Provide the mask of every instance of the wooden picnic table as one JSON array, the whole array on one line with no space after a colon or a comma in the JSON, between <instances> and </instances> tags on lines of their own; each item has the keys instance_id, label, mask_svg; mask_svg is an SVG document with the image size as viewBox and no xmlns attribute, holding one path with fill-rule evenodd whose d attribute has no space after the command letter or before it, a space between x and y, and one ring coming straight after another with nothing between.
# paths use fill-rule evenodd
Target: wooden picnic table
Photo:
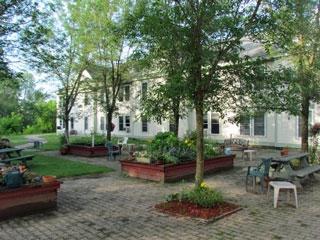
<instances>
[{"instance_id":1,"label":"wooden picnic table","mask_svg":"<svg viewBox=\"0 0 320 240\"><path fill-rule=\"evenodd\" d=\"M0 163L4 163L8 165L10 165L12 161L22 161L22 162L24 166L28 166L27 160L32 160L34 156L35 155L23 155L22 152L25 149L21 148L2 148L4 149L0 149Z\"/></svg>"},{"instance_id":2,"label":"wooden picnic table","mask_svg":"<svg viewBox=\"0 0 320 240\"><path fill-rule=\"evenodd\" d=\"M309 153L296 153L292 154L283 156L266 156L262 157L262 160L272 157L272 168L275 170L270 173L270 179L281 179L294 182L301 188L300 180L307 176L314 177L313 174L320 171L320 165L315 165L311 166L308 162Z\"/></svg>"}]
</instances>

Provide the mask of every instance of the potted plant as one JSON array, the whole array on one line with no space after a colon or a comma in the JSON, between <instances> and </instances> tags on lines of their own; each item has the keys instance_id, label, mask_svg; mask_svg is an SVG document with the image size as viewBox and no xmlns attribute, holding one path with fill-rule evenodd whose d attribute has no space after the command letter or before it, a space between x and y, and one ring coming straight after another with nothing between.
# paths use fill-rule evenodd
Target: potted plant
<instances>
[{"instance_id":1,"label":"potted plant","mask_svg":"<svg viewBox=\"0 0 320 240\"><path fill-rule=\"evenodd\" d=\"M282 151L281 150L281 155L288 155L289 151L289 148L288 147L284 147Z\"/></svg>"},{"instance_id":2,"label":"potted plant","mask_svg":"<svg viewBox=\"0 0 320 240\"><path fill-rule=\"evenodd\" d=\"M62 155L66 155L68 153L68 149L67 142L66 138L64 134L60 135L60 154Z\"/></svg>"}]
</instances>

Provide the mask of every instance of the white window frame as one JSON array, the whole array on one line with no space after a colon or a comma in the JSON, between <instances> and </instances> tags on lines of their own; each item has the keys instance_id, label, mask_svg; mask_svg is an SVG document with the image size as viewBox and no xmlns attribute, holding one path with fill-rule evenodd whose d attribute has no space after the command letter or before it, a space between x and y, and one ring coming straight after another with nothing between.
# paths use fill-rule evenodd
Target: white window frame
<instances>
[{"instance_id":1,"label":"white window frame","mask_svg":"<svg viewBox=\"0 0 320 240\"><path fill-rule=\"evenodd\" d=\"M263 114L263 135L256 135L255 130L254 132L255 126L255 117L250 117L248 125L249 127L249 134L241 134L241 126L243 126L242 122L241 124L240 122L240 127L239 131L241 136L248 136L261 137L265 137L266 135L267 130L266 127L267 126L266 121L266 114Z\"/></svg>"}]
</instances>

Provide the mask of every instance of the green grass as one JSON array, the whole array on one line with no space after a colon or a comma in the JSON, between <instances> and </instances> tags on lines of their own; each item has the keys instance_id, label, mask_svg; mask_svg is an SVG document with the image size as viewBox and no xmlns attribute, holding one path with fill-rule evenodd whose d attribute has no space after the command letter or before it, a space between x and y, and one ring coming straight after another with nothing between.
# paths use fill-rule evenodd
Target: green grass
<instances>
[{"instance_id":1,"label":"green grass","mask_svg":"<svg viewBox=\"0 0 320 240\"><path fill-rule=\"evenodd\" d=\"M28 139L25 138L25 135L10 135L8 136L1 136L1 138L8 138L10 140L10 144L14 146L22 145L27 143L29 142Z\"/></svg>"},{"instance_id":2,"label":"green grass","mask_svg":"<svg viewBox=\"0 0 320 240\"><path fill-rule=\"evenodd\" d=\"M43 176L46 175L54 175L58 178L67 178L92 174L96 174L107 173L115 170L114 169L103 166L94 165L85 163L68 160L56 157L46 156L44 151L43 155L36 152L32 152L35 156L32 161L29 161L30 168L29 168L31 172L34 172ZM38 136L47 140L48 142L44 144L44 148L40 150L49 151L54 150L59 151L59 136L54 133L50 134L39 134ZM8 136L1 136L4 138L8 138L12 146L18 146L29 142L25 135L12 135Z\"/></svg>"},{"instance_id":3,"label":"green grass","mask_svg":"<svg viewBox=\"0 0 320 240\"><path fill-rule=\"evenodd\" d=\"M60 136L55 133L51 133L49 134L38 134L37 136L40 138L46 139L48 142L44 144L43 150L42 154L38 154L42 152L32 152L35 156L32 161L29 161L30 171L34 172L43 176L46 175L54 175L58 178L67 178L92 174L96 174L107 173L115 170L104 166L99 166L85 163L62 159L63 158L46 156L44 151L59 151ZM29 142L26 137L26 135L12 135L8 136L3 136L10 140L11 145L18 146ZM140 144L148 144L148 142L129 139L128 143L139 145ZM70 136L71 143L73 138L80 138L78 137ZM118 141L116 139L112 139L112 142L116 143Z\"/></svg>"},{"instance_id":4,"label":"green grass","mask_svg":"<svg viewBox=\"0 0 320 240\"><path fill-rule=\"evenodd\" d=\"M38 154L36 154L32 161L29 161L30 168L29 168L31 172L34 172L41 175L54 175L58 178L70 178L70 177L86 175L91 174L96 174L107 173L115 170L108 167L95 165L79 162L68 160L63 159L55 157L46 156Z\"/></svg>"}]
</instances>

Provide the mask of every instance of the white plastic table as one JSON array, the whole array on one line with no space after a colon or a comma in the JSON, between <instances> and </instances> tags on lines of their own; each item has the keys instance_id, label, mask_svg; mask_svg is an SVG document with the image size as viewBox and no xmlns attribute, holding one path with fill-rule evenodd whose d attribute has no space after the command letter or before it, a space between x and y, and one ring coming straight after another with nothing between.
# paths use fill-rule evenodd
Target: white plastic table
<instances>
[{"instance_id":1,"label":"white plastic table","mask_svg":"<svg viewBox=\"0 0 320 240\"><path fill-rule=\"evenodd\" d=\"M252 160L252 153L255 153L256 155L256 151L254 150L244 150L244 154L247 154L247 159L249 155L249 158L251 162Z\"/></svg>"},{"instance_id":2,"label":"white plastic table","mask_svg":"<svg viewBox=\"0 0 320 240\"><path fill-rule=\"evenodd\" d=\"M293 189L295 198L296 208L298 208L298 203L297 190L296 185L293 184L289 182L283 181L270 181L268 187L267 198L269 198L270 185L271 186L274 188L274 208L277 208L277 206L279 194L280 189L287 189L287 200L289 203L290 197L290 189Z\"/></svg>"}]
</instances>

